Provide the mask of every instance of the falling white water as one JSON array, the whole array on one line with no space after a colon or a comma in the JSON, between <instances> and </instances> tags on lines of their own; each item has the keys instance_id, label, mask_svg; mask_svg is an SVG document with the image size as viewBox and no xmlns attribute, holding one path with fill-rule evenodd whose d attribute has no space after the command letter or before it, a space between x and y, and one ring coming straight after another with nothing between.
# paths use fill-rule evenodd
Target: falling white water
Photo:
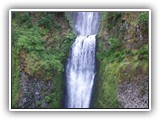
<instances>
[{"instance_id":1,"label":"falling white water","mask_svg":"<svg viewBox=\"0 0 160 120\"><path fill-rule=\"evenodd\" d=\"M67 84L67 108L89 108L92 90L95 74L95 58L96 34L98 31L98 18L99 16L97 12L78 12L76 17L75 28L76 32L79 34L76 39L71 48L70 52L70 56L69 56L66 70Z\"/></svg>"}]
</instances>

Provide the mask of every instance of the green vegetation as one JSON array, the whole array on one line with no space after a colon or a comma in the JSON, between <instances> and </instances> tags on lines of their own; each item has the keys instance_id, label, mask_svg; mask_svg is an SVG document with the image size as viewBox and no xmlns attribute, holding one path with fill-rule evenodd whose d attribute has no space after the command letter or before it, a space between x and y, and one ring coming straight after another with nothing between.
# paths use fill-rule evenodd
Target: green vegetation
<instances>
[{"instance_id":1,"label":"green vegetation","mask_svg":"<svg viewBox=\"0 0 160 120\"><path fill-rule=\"evenodd\" d=\"M141 74L144 75L148 75L148 42L144 41L142 42L144 43L137 42L137 37L135 36L136 32L134 30L136 26L134 21L138 21L137 25L138 24L142 22L145 23L148 21L148 14L145 12L133 13L129 13L111 12L109 13L103 12L102 15L100 30L98 35L97 44L98 47L96 55L98 63L98 73L96 79L97 83L96 88L96 92L94 96L93 108L118 108L120 107L117 96L118 94L118 84L120 84L124 82L125 81L131 81L135 80L137 76ZM126 23L131 25L130 28L125 29L125 27L124 27ZM148 29L149 28L145 27L146 32L142 33L143 36L148 35L148 33L146 29ZM125 37L129 35L131 35L130 39L125 39ZM139 18L135 17L138 13ZM136 19L133 19L134 16ZM131 47L127 47L130 46L131 44Z\"/></svg>"},{"instance_id":2,"label":"green vegetation","mask_svg":"<svg viewBox=\"0 0 160 120\"><path fill-rule=\"evenodd\" d=\"M148 24L149 18L149 13L147 12L143 12L139 14L138 17L138 21L144 24Z\"/></svg>"},{"instance_id":3,"label":"green vegetation","mask_svg":"<svg viewBox=\"0 0 160 120\"><path fill-rule=\"evenodd\" d=\"M41 108L41 101L36 101L36 108Z\"/></svg>"},{"instance_id":4,"label":"green vegetation","mask_svg":"<svg viewBox=\"0 0 160 120\"><path fill-rule=\"evenodd\" d=\"M143 12L139 14L138 17L138 21L141 25L142 24L143 27L142 30L143 33L147 33L148 32L149 18L149 13L147 12Z\"/></svg>"},{"instance_id":5,"label":"green vegetation","mask_svg":"<svg viewBox=\"0 0 160 120\"><path fill-rule=\"evenodd\" d=\"M11 65L12 73L12 77L11 75L12 79L12 82L11 80L12 88L11 86L12 90L12 97L11 95L12 99L12 103L11 101L12 107L12 108L16 108L18 105L19 96L20 92L20 83L19 78L20 74L19 63L19 59L17 57L18 53L17 55L18 52L16 48L15 47L13 48L12 46L12 57L11 55L12 59L12 67ZM14 74L13 72L14 70Z\"/></svg>"},{"instance_id":6,"label":"green vegetation","mask_svg":"<svg viewBox=\"0 0 160 120\"><path fill-rule=\"evenodd\" d=\"M58 108L62 107L61 104L63 93L63 88L64 80L63 76L64 72L64 66L69 53L69 49L75 38L75 33L74 33L64 12L12 12L12 21L11 26L12 24L12 107L18 107L18 103L20 92L20 72L23 71L31 78L36 80L41 79L45 81L53 81L53 90L51 94L47 97L45 97L45 101L51 105L49 107L55 108L59 107ZM41 100L36 103L36 107L40 107Z\"/></svg>"},{"instance_id":7,"label":"green vegetation","mask_svg":"<svg viewBox=\"0 0 160 120\"><path fill-rule=\"evenodd\" d=\"M45 102L48 103L51 101L51 98L48 96L45 97Z\"/></svg>"}]
</instances>

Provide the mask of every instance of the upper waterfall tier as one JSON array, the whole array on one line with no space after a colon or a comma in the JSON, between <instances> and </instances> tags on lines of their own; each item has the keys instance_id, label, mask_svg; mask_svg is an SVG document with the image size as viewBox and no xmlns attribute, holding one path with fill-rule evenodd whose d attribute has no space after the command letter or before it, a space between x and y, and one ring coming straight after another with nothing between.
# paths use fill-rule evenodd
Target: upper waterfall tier
<instances>
[{"instance_id":1,"label":"upper waterfall tier","mask_svg":"<svg viewBox=\"0 0 160 120\"><path fill-rule=\"evenodd\" d=\"M75 30L78 35L90 35L97 34L98 32L98 28L99 16L98 12L78 12L76 15L75 19L75 23L74 27L75 25Z\"/></svg>"}]
</instances>

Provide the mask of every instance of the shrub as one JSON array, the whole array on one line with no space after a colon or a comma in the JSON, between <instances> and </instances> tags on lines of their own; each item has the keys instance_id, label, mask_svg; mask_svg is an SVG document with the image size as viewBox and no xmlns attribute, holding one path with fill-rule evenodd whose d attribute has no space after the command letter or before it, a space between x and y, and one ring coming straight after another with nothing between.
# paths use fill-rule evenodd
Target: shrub
<instances>
[{"instance_id":1,"label":"shrub","mask_svg":"<svg viewBox=\"0 0 160 120\"><path fill-rule=\"evenodd\" d=\"M148 24L149 18L149 13L147 12L143 12L138 15L138 20L139 22L144 24Z\"/></svg>"},{"instance_id":2,"label":"shrub","mask_svg":"<svg viewBox=\"0 0 160 120\"><path fill-rule=\"evenodd\" d=\"M51 101L51 98L48 96L45 97L45 102L48 103Z\"/></svg>"},{"instance_id":3,"label":"shrub","mask_svg":"<svg viewBox=\"0 0 160 120\"><path fill-rule=\"evenodd\" d=\"M36 108L40 108L41 106L41 101L37 100L39 101L36 101L36 106L35 104Z\"/></svg>"}]
</instances>

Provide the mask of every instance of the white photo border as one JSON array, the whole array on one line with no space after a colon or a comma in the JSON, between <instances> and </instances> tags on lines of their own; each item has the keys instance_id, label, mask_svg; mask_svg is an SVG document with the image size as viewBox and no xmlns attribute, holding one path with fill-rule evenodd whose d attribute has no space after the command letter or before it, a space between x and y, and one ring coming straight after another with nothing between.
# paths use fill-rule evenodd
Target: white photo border
<instances>
[{"instance_id":1,"label":"white photo border","mask_svg":"<svg viewBox=\"0 0 160 120\"><path fill-rule=\"evenodd\" d=\"M12 111L150 111L151 109L151 10L149 9L10 9L9 12L9 110ZM148 105L149 104L148 108L132 108L134 109L127 108L123 109L119 108L111 109L104 108L102 109L95 109L89 108L85 109L83 108L71 109L73 108L65 109L47 109L15 109L11 108L11 16L12 12L17 12L15 11L24 12L28 11L43 12L58 12L81 11L90 11L109 12L107 11L115 12L113 11L117 12L121 11L128 12L136 12L145 11L149 12L149 46L148 44L149 50L149 101Z\"/></svg>"}]
</instances>

